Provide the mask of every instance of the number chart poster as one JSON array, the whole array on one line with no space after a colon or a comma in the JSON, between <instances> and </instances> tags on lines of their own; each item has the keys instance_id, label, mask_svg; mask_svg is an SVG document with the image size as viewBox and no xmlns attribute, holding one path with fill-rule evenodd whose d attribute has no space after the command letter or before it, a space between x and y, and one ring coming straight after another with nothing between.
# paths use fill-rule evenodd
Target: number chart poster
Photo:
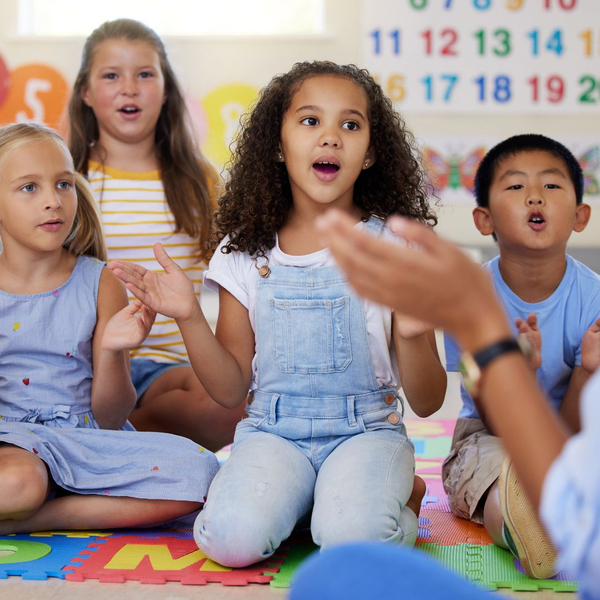
<instances>
[{"instance_id":1,"label":"number chart poster","mask_svg":"<svg viewBox=\"0 0 600 600\"><path fill-rule=\"evenodd\" d=\"M364 0L362 5L361 62L377 79L399 110L472 113L476 112L598 114L600 106L600 0Z\"/></svg>"}]
</instances>

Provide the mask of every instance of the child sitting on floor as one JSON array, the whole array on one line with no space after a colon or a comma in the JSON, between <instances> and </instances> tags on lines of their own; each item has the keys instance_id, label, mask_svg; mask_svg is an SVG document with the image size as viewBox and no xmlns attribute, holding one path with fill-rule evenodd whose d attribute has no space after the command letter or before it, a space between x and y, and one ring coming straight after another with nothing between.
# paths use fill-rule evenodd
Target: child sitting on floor
<instances>
[{"instance_id":1,"label":"child sitting on floor","mask_svg":"<svg viewBox=\"0 0 600 600\"><path fill-rule=\"evenodd\" d=\"M490 150L479 165L475 180L475 193L478 206L473 211L475 225L483 235L493 235L498 244L499 256L484 265L491 274L498 294L515 328L533 341L532 367L537 370L537 380L552 404L573 432L579 431L579 395L583 385L598 364L592 341L600 328L600 277L565 252L572 231L582 232L589 220L591 208L583 202L583 177L581 167L570 151L560 143L542 135L526 134L508 138ZM454 433L451 452L444 463L442 476L452 512L460 517L483 523L495 543L512 551L532 578L546 578L555 574L555 551L527 505L513 501L521 487L509 464L501 441L491 429L484 410L462 384L461 389L463 404ZM448 370L458 367L459 351L450 338L446 340Z\"/></svg>"},{"instance_id":2,"label":"child sitting on floor","mask_svg":"<svg viewBox=\"0 0 600 600\"><path fill-rule=\"evenodd\" d=\"M35 124L13 124L0 129L0 279L0 534L48 530L154 526L197 511L219 466L214 455L186 438L160 433L137 433L126 420L135 403L135 392L129 373L128 350L142 342L152 325L155 313L138 302L128 306L124 287L104 264L105 250L93 196L85 179L75 172L71 156L65 143L55 132Z\"/></svg>"},{"instance_id":3,"label":"child sitting on floor","mask_svg":"<svg viewBox=\"0 0 600 600\"><path fill-rule=\"evenodd\" d=\"M319 241L314 220L332 205L349 215L356 227L388 239L394 238L385 227L385 217L395 211L434 224L423 171L414 154L414 140L378 85L367 72L350 65L318 62L297 64L287 73L274 78L262 93L239 138L229 178L215 218L218 245L204 280L219 290L220 309L215 338L194 297L189 279L158 245L155 254L167 273L158 274L127 262L109 264L141 301L177 320L197 376L214 399L225 406L239 406L251 388L247 418L238 423L232 452L210 489L206 505L195 523L194 536L201 550L212 559L228 566L244 566L271 556L301 518L312 510L311 531L316 544L325 547L351 540L383 540L413 545L418 531L417 517L425 488L423 480L414 480L414 451L397 408L399 382L412 408L421 416L429 416L443 404L447 378L438 356L433 331L408 325L387 308L363 302L350 290L327 250Z\"/></svg>"}]
</instances>

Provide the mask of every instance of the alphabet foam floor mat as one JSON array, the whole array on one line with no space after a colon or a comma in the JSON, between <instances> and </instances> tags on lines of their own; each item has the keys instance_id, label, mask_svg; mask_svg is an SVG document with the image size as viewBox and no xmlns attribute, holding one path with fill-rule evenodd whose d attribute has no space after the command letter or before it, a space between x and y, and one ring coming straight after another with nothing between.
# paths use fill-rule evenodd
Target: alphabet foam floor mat
<instances>
[{"instance_id":1,"label":"alphabet foam floor mat","mask_svg":"<svg viewBox=\"0 0 600 600\"><path fill-rule=\"evenodd\" d=\"M163 528L138 530L71 532L66 531L0 536L0 580L14 575L26 579L58 578L80 582L90 579L102 582L117 583L133 580L149 584L163 584L170 580L189 585L203 585L216 582L226 585L242 586L250 583L267 584L276 587L288 587L299 564L316 549L307 531L297 532L267 561L242 569L226 568L208 559L196 546L189 528ZM524 575L519 563L506 551L494 546L482 526L460 519L451 514L440 478L442 460L449 451L454 424L452 420L407 420L407 428L415 446L418 473L428 484L422 507L417 547L470 580L491 589L510 588L516 591L531 591L549 589L559 592L576 592L577 583L564 572L550 580L533 580ZM225 461L229 453L226 449L218 454L221 461Z\"/></svg>"}]
</instances>

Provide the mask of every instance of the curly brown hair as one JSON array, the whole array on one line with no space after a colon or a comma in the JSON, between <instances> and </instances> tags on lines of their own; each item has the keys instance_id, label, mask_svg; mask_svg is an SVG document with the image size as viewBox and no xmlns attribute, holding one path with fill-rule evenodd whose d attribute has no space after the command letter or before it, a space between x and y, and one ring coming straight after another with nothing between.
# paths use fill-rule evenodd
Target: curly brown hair
<instances>
[{"instance_id":1,"label":"curly brown hair","mask_svg":"<svg viewBox=\"0 0 600 600\"><path fill-rule=\"evenodd\" d=\"M377 160L369 169L361 171L354 187L354 204L366 212L385 217L395 213L435 226L437 218L429 203L430 190L420 160L420 155L414 137L381 89L368 72L353 65L340 65L327 61L296 63L289 72L275 77L261 92L253 108L243 119L242 128L229 164L229 175L215 215L211 243L213 250L227 234L230 238L221 250L226 254L235 251L247 252L254 256L261 256L275 245L275 234L285 223L292 204L292 195L285 164L275 160L279 151L282 122L295 94L305 80L314 77L332 75L349 79L365 91L367 97L371 142Z\"/></svg>"}]
</instances>

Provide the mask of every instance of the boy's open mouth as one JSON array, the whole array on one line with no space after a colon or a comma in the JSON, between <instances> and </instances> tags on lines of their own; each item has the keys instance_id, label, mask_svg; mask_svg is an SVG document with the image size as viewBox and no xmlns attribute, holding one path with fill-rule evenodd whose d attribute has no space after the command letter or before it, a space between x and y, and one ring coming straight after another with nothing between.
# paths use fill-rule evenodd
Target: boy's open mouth
<instances>
[{"instance_id":1,"label":"boy's open mouth","mask_svg":"<svg viewBox=\"0 0 600 600\"><path fill-rule=\"evenodd\" d=\"M535 213L530 214L528 222L529 222L530 227L536 230L539 230L544 228L546 222L542 214L537 212L533 212Z\"/></svg>"}]
</instances>

